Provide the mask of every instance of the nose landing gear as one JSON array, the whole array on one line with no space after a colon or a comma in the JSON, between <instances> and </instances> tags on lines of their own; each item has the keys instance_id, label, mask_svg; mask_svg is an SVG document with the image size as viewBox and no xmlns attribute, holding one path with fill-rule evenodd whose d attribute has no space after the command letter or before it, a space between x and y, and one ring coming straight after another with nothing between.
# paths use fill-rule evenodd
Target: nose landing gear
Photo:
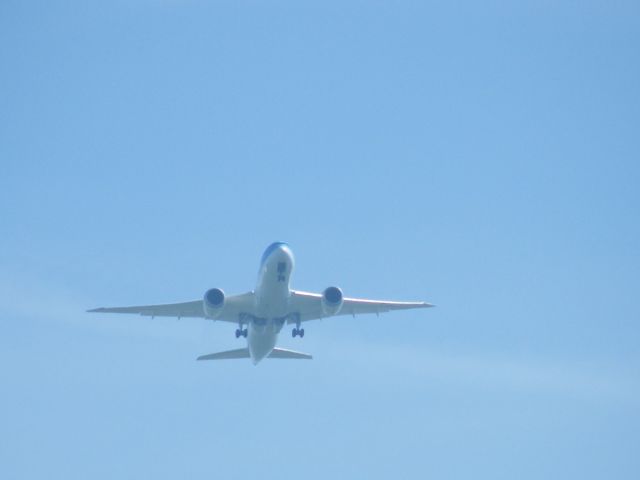
<instances>
[{"instance_id":1,"label":"nose landing gear","mask_svg":"<svg viewBox=\"0 0 640 480\"><path fill-rule=\"evenodd\" d=\"M247 338L248 334L248 329L236 329L235 334L236 338L238 338L241 336L245 338Z\"/></svg>"}]
</instances>

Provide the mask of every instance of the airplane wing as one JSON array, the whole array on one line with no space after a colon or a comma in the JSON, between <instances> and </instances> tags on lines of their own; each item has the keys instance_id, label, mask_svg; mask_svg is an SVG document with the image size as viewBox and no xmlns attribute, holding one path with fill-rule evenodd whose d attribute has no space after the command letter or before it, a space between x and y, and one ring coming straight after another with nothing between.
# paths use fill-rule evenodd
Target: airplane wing
<instances>
[{"instance_id":1,"label":"airplane wing","mask_svg":"<svg viewBox=\"0 0 640 480\"><path fill-rule=\"evenodd\" d=\"M352 298L344 297L343 306L337 315L377 314L397 310L402 310L433 307L435 305L424 302L408 302L386 301ZM323 313L321 301L322 295L317 293L304 292L300 291L292 291L292 295L290 301L291 313L299 313L301 322L328 317ZM295 323L295 317L290 317L288 323Z\"/></svg>"},{"instance_id":2,"label":"airplane wing","mask_svg":"<svg viewBox=\"0 0 640 480\"><path fill-rule=\"evenodd\" d=\"M98 313L114 313L137 314L144 316L159 317L181 317L207 318L204 313L203 304L203 300L197 300L188 302L168 304L138 306L98 308L90 310L87 312ZM254 307L253 299L254 295L252 291L244 294L226 297L224 307L222 313L215 320L237 323L240 315L245 314L252 314Z\"/></svg>"}]
</instances>

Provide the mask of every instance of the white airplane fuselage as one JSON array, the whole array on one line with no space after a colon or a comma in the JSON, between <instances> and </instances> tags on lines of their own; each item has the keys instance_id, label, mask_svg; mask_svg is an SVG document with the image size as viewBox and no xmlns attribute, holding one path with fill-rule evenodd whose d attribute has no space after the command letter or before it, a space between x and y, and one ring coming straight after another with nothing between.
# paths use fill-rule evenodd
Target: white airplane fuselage
<instances>
[{"instance_id":1,"label":"white airplane fuselage","mask_svg":"<svg viewBox=\"0 0 640 480\"><path fill-rule=\"evenodd\" d=\"M248 321L248 331L247 340L249 352L254 365L269 355L275 347L278 335L288 320L289 300L291 296L290 283L291 274L294 268L294 258L290 249L285 243L274 243L265 250L261 261L255 293L255 317Z\"/></svg>"}]
</instances>

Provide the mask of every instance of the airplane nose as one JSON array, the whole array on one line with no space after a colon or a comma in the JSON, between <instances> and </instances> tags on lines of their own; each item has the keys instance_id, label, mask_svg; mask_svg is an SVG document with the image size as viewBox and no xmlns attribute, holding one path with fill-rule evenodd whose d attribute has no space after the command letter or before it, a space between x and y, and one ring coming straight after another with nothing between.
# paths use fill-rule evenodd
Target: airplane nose
<instances>
[{"instance_id":1,"label":"airplane nose","mask_svg":"<svg viewBox=\"0 0 640 480\"><path fill-rule=\"evenodd\" d=\"M281 245L277 250L277 254L279 258L289 257L293 256L292 255L291 251L288 246L284 245Z\"/></svg>"},{"instance_id":2,"label":"airplane nose","mask_svg":"<svg viewBox=\"0 0 640 480\"><path fill-rule=\"evenodd\" d=\"M294 260L293 254L290 248L287 243L281 242L275 242L268 246L263 255L261 261L261 268L269 261L286 262L293 266Z\"/></svg>"},{"instance_id":3,"label":"airplane nose","mask_svg":"<svg viewBox=\"0 0 640 480\"><path fill-rule=\"evenodd\" d=\"M289 247L286 243L282 242L277 242L277 243L273 245L276 245L276 247L274 251L278 253L286 253L290 252L290 248Z\"/></svg>"},{"instance_id":4,"label":"airplane nose","mask_svg":"<svg viewBox=\"0 0 640 480\"><path fill-rule=\"evenodd\" d=\"M261 266L271 257L275 255L279 257L286 255L292 257L291 252L287 244L283 242L275 242L270 245L267 248L264 252L261 261Z\"/></svg>"}]
</instances>

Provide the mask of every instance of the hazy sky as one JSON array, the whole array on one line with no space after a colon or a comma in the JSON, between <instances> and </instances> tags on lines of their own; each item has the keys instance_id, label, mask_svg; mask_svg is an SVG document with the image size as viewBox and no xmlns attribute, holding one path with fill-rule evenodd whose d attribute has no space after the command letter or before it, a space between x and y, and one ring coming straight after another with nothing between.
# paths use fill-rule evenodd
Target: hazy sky
<instances>
[{"instance_id":1,"label":"hazy sky","mask_svg":"<svg viewBox=\"0 0 640 480\"><path fill-rule=\"evenodd\" d=\"M2 0L0 7L0 473L2 479L220 478L337 479L437 478L442 479L638 478L640 471L640 315L638 311L640 263L640 8L638 2L341 2L125 0L98 2ZM306 338L293 340L287 330L279 345L312 353L314 361L196 362L196 356L242 346L230 324L83 313L87 308L194 300L214 285L231 294L253 289L261 251L275 239L289 242L297 258L293 287L318 291L332 284L342 287L346 295L434 302L438 309L375 316L341 317L305 325Z\"/></svg>"}]
</instances>

